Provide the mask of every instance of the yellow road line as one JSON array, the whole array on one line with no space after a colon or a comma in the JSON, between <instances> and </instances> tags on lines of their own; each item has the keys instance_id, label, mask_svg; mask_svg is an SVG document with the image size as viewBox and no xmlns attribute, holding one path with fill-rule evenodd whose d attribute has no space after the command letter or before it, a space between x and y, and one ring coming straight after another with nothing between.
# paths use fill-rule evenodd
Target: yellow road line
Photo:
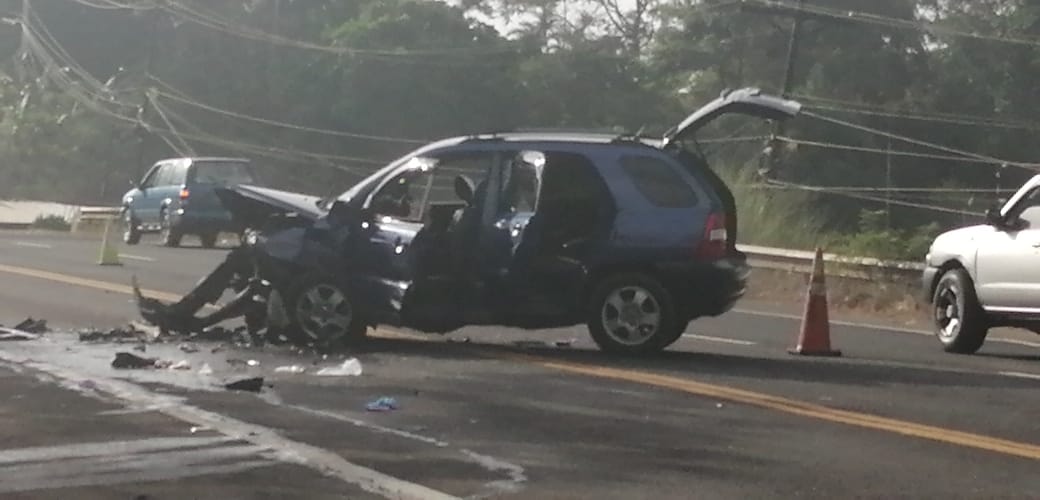
<instances>
[{"instance_id":1,"label":"yellow road line","mask_svg":"<svg viewBox=\"0 0 1040 500\"><path fill-rule=\"evenodd\" d=\"M33 278L41 279L64 284L89 288L114 293L133 295L133 290L131 286L79 277L29 268L19 267L0 264L0 272ZM180 296L166 292L142 289L142 294L159 300L170 301L180 300Z\"/></svg>"},{"instance_id":2,"label":"yellow road line","mask_svg":"<svg viewBox=\"0 0 1040 500\"><path fill-rule=\"evenodd\" d=\"M634 370L614 368L589 364L556 360L532 355L505 351L491 352L484 349L490 357L521 362L571 374L635 383L772 410L793 415L907 436L1040 461L1040 445L1009 440L857 412L836 409L777 396L720 385L704 383L682 378ZM18 275L123 294L132 294L132 287L34 269L10 266L0 264L0 271ZM173 294L148 289L146 294L160 300L177 301L180 297ZM384 336L415 340L424 338L391 330L381 329Z\"/></svg>"}]
</instances>

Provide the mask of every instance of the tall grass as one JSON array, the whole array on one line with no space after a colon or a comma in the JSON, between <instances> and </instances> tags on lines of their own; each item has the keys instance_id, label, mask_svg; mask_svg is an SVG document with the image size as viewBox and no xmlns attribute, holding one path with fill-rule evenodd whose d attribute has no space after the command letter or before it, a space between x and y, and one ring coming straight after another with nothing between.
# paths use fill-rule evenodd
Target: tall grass
<instances>
[{"instance_id":1,"label":"tall grass","mask_svg":"<svg viewBox=\"0 0 1040 500\"><path fill-rule=\"evenodd\" d=\"M813 199L811 193L768 189L754 187L759 183L755 170L748 168L734 170L720 169L719 174L732 190L736 199L738 215L738 243L745 244L797 249L809 249L830 238L823 233L823 228L826 221L823 215L813 207Z\"/></svg>"}]
</instances>

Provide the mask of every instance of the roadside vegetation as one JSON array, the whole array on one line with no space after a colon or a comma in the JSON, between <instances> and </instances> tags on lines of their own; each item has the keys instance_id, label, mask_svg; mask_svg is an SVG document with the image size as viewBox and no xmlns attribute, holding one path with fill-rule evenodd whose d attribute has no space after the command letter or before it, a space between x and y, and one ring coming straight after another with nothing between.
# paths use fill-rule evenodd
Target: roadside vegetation
<instances>
[{"instance_id":1,"label":"roadside vegetation","mask_svg":"<svg viewBox=\"0 0 1040 500\"><path fill-rule=\"evenodd\" d=\"M431 138L521 127L617 129L657 136L724 89L753 86L778 94L785 75L793 0L757 7L757 0L468 0L461 2L406 0L342 0L225 2L124 0L132 9L99 8L90 2L0 0L5 12L30 15L0 28L0 196L84 204L112 204L155 159L192 154L251 157L270 186L327 196L341 192L364 175ZM981 214L1001 190L1017 187L1029 173L1015 167L997 168L1004 161L1036 162L1035 119L1040 113L1033 75L1040 70L1040 44L1004 44L1001 39L1032 40L1037 35L1036 9L1012 2L981 10L973 0L807 1L804 6L817 14L805 23L789 93L810 112L996 159L969 158L806 117L793 120L783 134L777 179L813 191L763 189L751 169L722 172L735 180L741 211L741 239L747 243L803 249L822 243L835 252L918 261L929 235L976 219L950 213L949 209ZM733 126L704 139L724 139L745 152L761 152L770 130L750 131ZM985 191L951 191L947 196L901 191L896 203L885 204L892 189L930 189L939 185ZM869 198L848 196L836 187L876 190ZM737 165L754 163L746 154Z\"/></svg>"}]
</instances>

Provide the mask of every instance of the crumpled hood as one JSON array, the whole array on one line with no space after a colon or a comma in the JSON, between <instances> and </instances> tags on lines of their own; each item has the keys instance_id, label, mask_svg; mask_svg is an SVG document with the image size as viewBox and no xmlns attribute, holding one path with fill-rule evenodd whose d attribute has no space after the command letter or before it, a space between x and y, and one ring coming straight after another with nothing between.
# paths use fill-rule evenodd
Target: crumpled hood
<instances>
[{"instance_id":1,"label":"crumpled hood","mask_svg":"<svg viewBox=\"0 0 1040 500\"><path fill-rule=\"evenodd\" d=\"M248 227L255 227L268 217L277 214L295 213L304 218L311 220L317 220L327 212L317 205L323 198L316 196L248 185L238 185L229 187L217 188L216 193L227 211L231 214L235 221Z\"/></svg>"}]
</instances>

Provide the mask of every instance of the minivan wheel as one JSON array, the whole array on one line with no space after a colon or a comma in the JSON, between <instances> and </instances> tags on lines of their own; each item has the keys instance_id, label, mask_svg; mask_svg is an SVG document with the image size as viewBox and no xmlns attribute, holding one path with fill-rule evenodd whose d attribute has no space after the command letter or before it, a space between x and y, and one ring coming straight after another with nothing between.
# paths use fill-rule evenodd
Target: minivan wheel
<instances>
[{"instance_id":1,"label":"minivan wheel","mask_svg":"<svg viewBox=\"0 0 1040 500\"><path fill-rule=\"evenodd\" d=\"M216 245L218 237L218 233L203 233L198 236L200 237L202 248L210 249L214 248Z\"/></svg>"},{"instance_id":2,"label":"minivan wheel","mask_svg":"<svg viewBox=\"0 0 1040 500\"><path fill-rule=\"evenodd\" d=\"M330 346L336 343L350 345L364 341L367 330L367 326L354 298L348 288L324 276L306 275L292 284L286 293L285 302L289 323L289 331L297 342L325 346Z\"/></svg>"},{"instance_id":3,"label":"minivan wheel","mask_svg":"<svg viewBox=\"0 0 1040 500\"><path fill-rule=\"evenodd\" d=\"M161 214L160 219L160 241L163 246L170 247L178 247L182 238L178 228L174 227L170 218L168 211L164 209Z\"/></svg>"},{"instance_id":4,"label":"minivan wheel","mask_svg":"<svg viewBox=\"0 0 1040 500\"><path fill-rule=\"evenodd\" d=\"M604 351L622 354L642 354L660 351L679 338L677 331L684 326L677 314L671 294L655 279L641 274L621 274L606 279L597 287L590 300L588 315L588 327L593 340Z\"/></svg>"},{"instance_id":5,"label":"minivan wheel","mask_svg":"<svg viewBox=\"0 0 1040 500\"><path fill-rule=\"evenodd\" d=\"M942 275L936 287L932 302L936 333L946 352L961 354L972 354L978 351L984 343L989 329L983 308L979 305L971 278L964 269L951 269Z\"/></svg>"},{"instance_id":6,"label":"minivan wheel","mask_svg":"<svg viewBox=\"0 0 1040 500\"><path fill-rule=\"evenodd\" d=\"M135 245L139 243L141 238L141 233L138 224L131 211L128 209L124 211L123 225L124 223L123 242L128 245Z\"/></svg>"}]
</instances>

